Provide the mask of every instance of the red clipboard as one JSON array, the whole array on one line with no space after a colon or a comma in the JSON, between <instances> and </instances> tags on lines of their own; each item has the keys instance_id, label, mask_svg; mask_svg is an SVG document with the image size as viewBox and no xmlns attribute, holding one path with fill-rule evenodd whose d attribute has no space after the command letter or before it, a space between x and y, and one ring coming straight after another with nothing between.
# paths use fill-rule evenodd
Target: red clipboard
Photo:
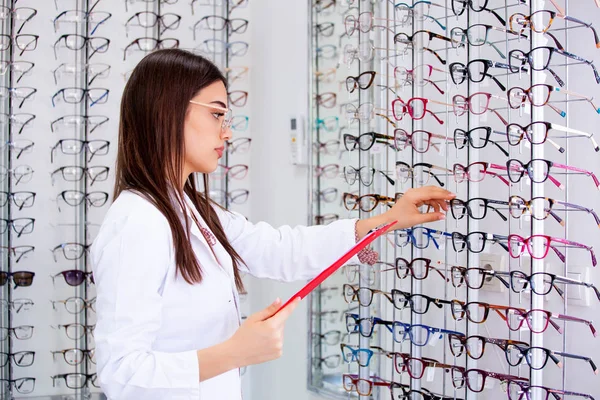
<instances>
[{"instance_id":1,"label":"red clipboard","mask_svg":"<svg viewBox=\"0 0 600 400\"><path fill-rule=\"evenodd\" d=\"M330 266L309 282L277 310L276 314L288 305L295 299L299 297L303 299L313 290L323 282L327 278L354 256L380 236L387 232L398 221L393 221L393 222L380 226L372 230L358 242L348 251Z\"/></svg>"}]
</instances>

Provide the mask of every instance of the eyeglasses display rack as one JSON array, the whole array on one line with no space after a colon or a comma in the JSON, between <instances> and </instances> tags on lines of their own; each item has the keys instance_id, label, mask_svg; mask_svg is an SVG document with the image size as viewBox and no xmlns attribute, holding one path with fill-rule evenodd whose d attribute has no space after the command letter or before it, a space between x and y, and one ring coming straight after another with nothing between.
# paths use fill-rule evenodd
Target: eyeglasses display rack
<instances>
[{"instance_id":1,"label":"eyeglasses display rack","mask_svg":"<svg viewBox=\"0 0 600 400\"><path fill-rule=\"evenodd\" d=\"M148 52L162 48L185 48L213 59L229 77L229 105L237 116L234 120L234 138L225 148L223 175L211 178L211 197L223 206L249 215L248 191L231 183L229 178L245 178L248 166L236 172L230 163L248 165L250 141L248 135L249 107L247 100L249 45L243 38L248 26L249 0L183 2L176 0L145 1L128 0L113 4L104 0L58 0L40 3L31 0L4 1L0 5L2 30L0 38L0 93L2 137L0 143L0 241L0 398L57 398L88 399L105 398L97 382L94 350L95 290L89 257L89 250L112 199L119 114L119 98L134 67ZM240 303L242 315L247 314L247 303ZM235 141L242 131L247 140Z\"/></svg>"},{"instance_id":2,"label":"eyeglasses display rack","mask_svg":"<svg viewBox=\"0 0 600 400\"><path fill-rule=\"evenodd\" d=\"M456 194L444 221L392 232L378 244L379 263L346 266L311 297L308 378L308 389L331 398L489 399L534 400L572 396L598 398L594 317L600 300L595 252L599 220L594 209L598 202L598 147L593 133L599 110L594 99L600 79L594 63L599 45L594 24L600 17L598 3L532 0L462 0L397 2L373 0L309 1L312 55L311 113L314 164L313 223L325 223L340 218L364 218L386 210L409 189L431 185L444 187Z\"/></svg>"}]
</instances>

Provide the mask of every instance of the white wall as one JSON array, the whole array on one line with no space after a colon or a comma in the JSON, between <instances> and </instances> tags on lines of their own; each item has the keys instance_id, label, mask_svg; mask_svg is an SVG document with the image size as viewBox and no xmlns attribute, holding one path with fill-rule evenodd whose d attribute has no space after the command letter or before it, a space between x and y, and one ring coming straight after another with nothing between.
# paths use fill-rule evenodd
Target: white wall
<instances>
[{"instance_id":1,"label":"white wall","mask_svg":"<svg viewBox=\"0 0 600 400\"><path fill-rule=\"evenodd\" d=\"M308 63L307 6L305 1L288 1L264 0L253 2L251 20L258 23L250 24L253 62L251 73L251 96L254 104L251 117L252 155L250 173L252 193L252 220L257 221L264 220L276 226L307 224L307 200L308 184L306 167L294 167L290 161L289 132L290 116L306 116L308 96ZM283 358L273 362L251 367L251 399L269 400L285 398L289 400L312 399L306 389L306 324L307 302L303 301L287 324ZM302 282L289 284L265 280L250 279L249 290L252 310L257 311L265 307L278 296L285 300L302 286Z\"/></svg>"}]
</instances>

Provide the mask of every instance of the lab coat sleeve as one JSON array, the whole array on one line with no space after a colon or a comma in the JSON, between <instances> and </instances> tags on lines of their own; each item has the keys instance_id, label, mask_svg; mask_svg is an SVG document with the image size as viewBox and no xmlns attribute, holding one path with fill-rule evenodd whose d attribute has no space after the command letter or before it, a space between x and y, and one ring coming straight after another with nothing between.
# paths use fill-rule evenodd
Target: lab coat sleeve
<instances>
[{"instance_id":1,"label":"lab coat sleeve","mask_svg":"<svg viewBox=\"0 0 600 400\"><path fill-rule=\"evenodd\" d=\"M264 222L254 224L248 221L239 213L227 211L215 207L227 237L234 248L242 258L246 265L240 268L258 278L269 278L282 281L306 280L314 277L348 251L355 243L355 229L356 219L339 220L327 225L286 227L275 228ZM358 259L355 255L349 262L357 263Z\"/></svg>"},{"instance_id":2,"label":"lab coat sleeve","mask_svg":"<svg viewBox=\"0 0 600 400\"><path fill-rule=\"evenodd\" d=\"M199 399L199 369L196 351L170 353L152 350L161 323L162 311L162 289L166 279L172 279L173 269L172 240L168 222L149 202L103 228L95 241L92 250L93 271L97 290L96 306L98 319L95 331L97 367L97 375L102 389L110 400L132 400Z\"/></svg>"}]
</instances>

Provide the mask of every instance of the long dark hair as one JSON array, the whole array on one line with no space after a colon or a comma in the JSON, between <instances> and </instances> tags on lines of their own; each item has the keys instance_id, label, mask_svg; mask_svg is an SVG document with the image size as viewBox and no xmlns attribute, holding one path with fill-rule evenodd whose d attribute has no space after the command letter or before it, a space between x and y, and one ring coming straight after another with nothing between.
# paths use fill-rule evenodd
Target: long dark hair
<instances>
[{"instance_id":1,"label":"long dark hair","mask_svg":"<svg viewBox=\"0 0 600 400\"><path fill-rule=\"evenodd\" d=\"M207 225L232 258L237 289L243 292L243 285L239 272L239 265L244 262L229 242L216 213L212 207L218 205L209 198L208 176L203 174L204 194L198 192L193 175L188 178L182 191L180 187L182 169L184 162L184 121L190 100L202 89L220 80L227 86L226 79L219 69L209 60L184 50L169 49L156 51L143 58L133 71L125 87L121 103L119 129L118 149L114 200L125 190L132 190L144 196L165 216L171 228L175 252L176 270L189 284L200 283L203 275L201 266L194 253L190 241L190 224L185 218L185 229L178 216L172 198L172 193L182 209L187 210L183 192L188 195Z\"/></svg>"}]
</instances>

